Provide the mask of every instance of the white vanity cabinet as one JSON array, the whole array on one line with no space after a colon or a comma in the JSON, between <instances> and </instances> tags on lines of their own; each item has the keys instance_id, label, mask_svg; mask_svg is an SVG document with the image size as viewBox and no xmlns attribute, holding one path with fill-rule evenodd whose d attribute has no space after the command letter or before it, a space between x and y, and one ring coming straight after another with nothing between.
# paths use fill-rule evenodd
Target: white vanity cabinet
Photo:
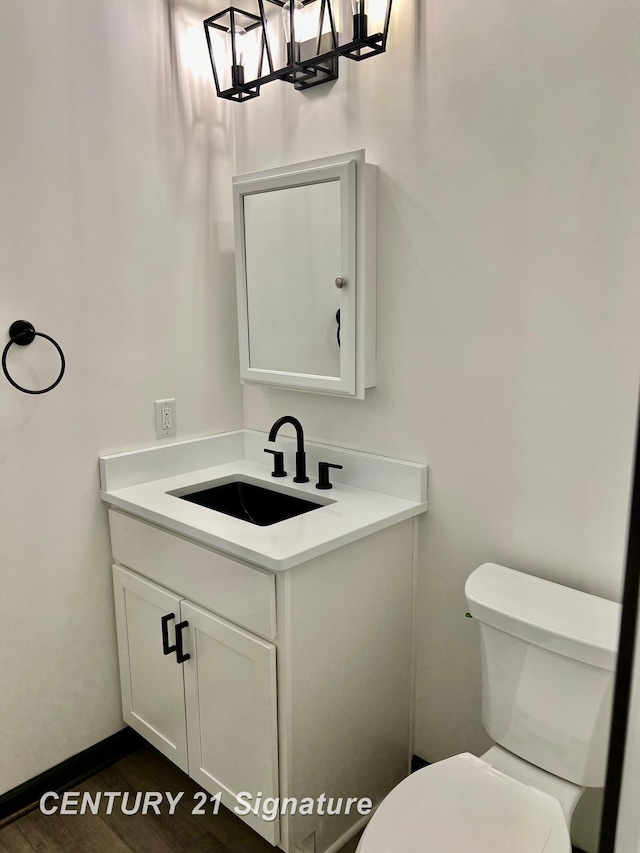
<instances>
[{"instance_id":1,"label":"white vanity cabinet","mask_svg":"<svg viewBox=\"0 0 640 853\"><path fill-rule=\"evenodd\" d=\"M214 796L221 792L221 802L232 809L241 790L256 796L370 798L375 805L407 773L410 745L412 582L414 519L405 520L284 571L269 572L113 508L109 512L114 560L114 581L124 720ZM334 853L367 820L352 807L350 814L287 814L270 821L257 814L242 815L243 819L272 844L289 853ZM176 626L186 622L181 632L184 663L177 663L177 654L163 652L162 618L174 613L168 620L164 645L176 646Z\"/></svg>"},{"instance_id":2,"label":"white vanity cabinet","mask_svg":"<svg viewBox=\"0 0 640 853\"><path fill-rule=\"evenodd\" d=\"M264 796L278 796L276 646L130 569L135 569L164 579L168 573L179 576L182 558L204 568L213 587L225 584L226 557L124 515L110 512L114 557L131 568L113 565L114 592L124 720L210 793L221 793L221 803L232 809L241 791L262 791ZM249 813L244 820L275 846L279 839L279 822L266 822ZM214 606L236 612L228 593L233 583L227 583L227 595L212 593ZM245 581L268 573L230 563L238 575L248 571ZM249 598L260 593L248 583L242 584ZM184 588L198 592L198 585L187 579ZM255 612L244 619L261 624ZM273 585L259 590L273 597Z\"/></svg>"},{"instance_id":3,"label":"white vanity cabinet","mask_svg":"<svg viewBox=\"0 0 640 853\"><path fill-rule=\"evenodd\" d=\"M278 796L277 724L275 646L117 565L113 569L124 720L210 793L221 793L221 803L233 809L237 795L243 791L262 791L265 796ZM248 815L245 820L273 845L279 841L279 825ZM178 659L179 646L183 646L186 660ZM176 626L183 624L177 644ZM174 650L165 655L166 642Z\"/></svg>"}]
</instances>

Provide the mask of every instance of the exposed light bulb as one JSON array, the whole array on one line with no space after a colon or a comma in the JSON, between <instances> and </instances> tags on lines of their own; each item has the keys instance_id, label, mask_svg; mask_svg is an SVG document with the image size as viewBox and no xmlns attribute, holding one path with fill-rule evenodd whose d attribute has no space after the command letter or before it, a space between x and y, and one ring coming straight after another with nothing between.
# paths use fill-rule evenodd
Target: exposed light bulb
<instances>
[{"instance_id":1,"label":"exposed light bulb","mask_svg":"<svg viewBox=\"0 0 640 853\"><path fill-rule=\"evenodd\" d=\"M231 28L229 28L227 36L232 78L232 87L240 86L244 84L244 67L245 45L246 30L238 25L234 25L235 41L235 58L233 52L233 42Z\"/></svg>"},{"instance_id":2,"label":"exposed light bulb","mask_svg":"<svg viewBox=\"0 0 640 853\"><path fill-rule=\"evenodd\" d=\"M351 0L351 4L354 17L354 26L358 20L361 27L364 22L365 31L362 35L367 36L367 30L373 33L381 32L384 28L387 10L391 0Z\"/></svg>"},{"instance_id":3,"label":"exposed light bulb","mask_svg":"<svg viewBox=\"0 0 640 853\"><path fill-rule=\"evenodd\" d=\"M368 33L368 25L367 16L365 8L365 0L352 0L353 20L353 36L354 40L359 40L366 37Z\"/></svg>"},{"instance_id":4,"label":"exposed light bulb","mask_svg":"<svg viewBox=\"0 0 640 853\"><path fill-rule=\"evenodd\" d=\"M301 0L294 0L293 8L294 28L294 34L295 42L298 46L302 40L304 7ZM286 43L291 44L291 2L288 0L283 7L282 17Z\"/></svg>"}]
</instances>

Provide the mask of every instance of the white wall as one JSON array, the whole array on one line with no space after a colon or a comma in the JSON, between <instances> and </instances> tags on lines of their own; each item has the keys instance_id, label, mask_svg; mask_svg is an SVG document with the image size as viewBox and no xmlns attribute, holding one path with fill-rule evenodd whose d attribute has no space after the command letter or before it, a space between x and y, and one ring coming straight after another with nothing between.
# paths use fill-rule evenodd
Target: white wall
<instances>
[{"instance_id":1,"label":"white wall","mask_svg":"<svg viewBox=\"0 0 640 853\"><path fill-rule=\"evenodd\" d=\"M265 87L259 99L235 109L237 171L260 169L362 147L379 168L378 384L362 403L245 385L245 427L267 429L284 412L301 417L309 438L417 460L430 464L430 509L420 533L416 752L433 761L466 749L480 753L488 744L479 716L480 665L476 626L465 618L464 581L475 565L490 559L614 599L620 594L640 350L638 266L640 103L635 95L640 71L639 24L635 2L494 0L395 0L388 54L358 64L341 61L339 82L304 95L278 82ZM573 840L595 850L594 810L587 799Z\"/></svg>"},{"instance_id":2,"label":"white wall","mask_svg":"<svg viewBox=\"0 0 640 853\"><path fill-rule=\"evenodd\" d=\"M60 341L68 360L67 376L56 390L39 398L22 395L0 379L0 794L121 728L106 512L98 499L98 454L154 443L153 399L176 396L179 438L226 430L242 425L231 248L217 224L229 215L212 204L212 187L231 173L225 111L216 105L206 128L193 127L185 102L177 100L164 2L153 0L114 3L110 0L23 0L0 3L0 342L14 319L25 318ZM35 386L49 382L57 362L42 342L9 359L18 379Z\"/></svg>"},{"instance_id":3,"label":"white wall","mask_svg":"<svg viewBox=\"0 0 640 853\"><path fill-rule=\"evenodd\" d=\"M97 494L97 454L153 443L152 400L176 396L180 438L233 428L241 424L231 263L229 174L363 147L380 167L378 386L361 402L244 386L245 426L265 429L285 411L300 416L310 438L430 462L430 511L421 529L416 752L433 761L466 748L478 753L488 745L479 718L479 660L475 626L464 617L463 580L478 563L492 559L613 598L620 592L637 381L639 128L637 22L634 2L489 0L396 0L388 54L359 64L342 61L340 81L304 95L275 82L253 103L226 106L210 102L205 127L190 123L192 104L177 101L163 0L49 0L0 5L0 255L2 323L23 317L59 339L68 357L68 373L60 387L45 397L21 396L0 377L0 642L5 650L0 665L0 792L8 789L120 728L106 525ZM18 360L44 366L39 373L13 366L24 381L48 381L50 354L37 342ZM593 850L593 832L583 820L575 841Z\"/></svg>"}]
</instances>

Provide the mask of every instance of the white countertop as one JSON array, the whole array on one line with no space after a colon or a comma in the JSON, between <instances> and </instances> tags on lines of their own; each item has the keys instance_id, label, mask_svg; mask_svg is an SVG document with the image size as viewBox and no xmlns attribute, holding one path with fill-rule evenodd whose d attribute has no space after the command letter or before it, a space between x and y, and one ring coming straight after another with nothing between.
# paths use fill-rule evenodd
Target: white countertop
<instances>
[{"instance_id":1,"label":"white countertop","mask_svg":"<svg viewBox=\"0 0 640 853\"><path fill-rule=\"evenodd\" d=\"M139 456L147 451L101 458L102 499L115 508L219 550L272 571L284 570L426 511L426 483L421 495L425 500L416 501L335 481L332 490L322 491L315 489L316 478L305 484L292 483L292 477L275 479L270 476L271 468L246 457L159 478L162 469L156 466L151 476L156 478L117 488L119 476L108 476L110 462L117 463L119 473L125 456L130 456L137 471L135 479L145 479ZM184 500L167 492L213 482L231 475L263 482L265 487L297 496L325 505L306 513L268 526L259 526ZM353 454L355 468L367 464L366 454L315 445L330 462L332 452L340 455L341 462ZM426 481L426 466L371 456L372 471L376 464L402 465L423 470L408 473ZM249 443L256 444L255 433L249 435ZM184 448L188 443L177 443L174 448ZM226 444L230 444L228 437L237 434L225 434ZM175 470L175 461L166 470Z\"/></svg>"}]
</instances>

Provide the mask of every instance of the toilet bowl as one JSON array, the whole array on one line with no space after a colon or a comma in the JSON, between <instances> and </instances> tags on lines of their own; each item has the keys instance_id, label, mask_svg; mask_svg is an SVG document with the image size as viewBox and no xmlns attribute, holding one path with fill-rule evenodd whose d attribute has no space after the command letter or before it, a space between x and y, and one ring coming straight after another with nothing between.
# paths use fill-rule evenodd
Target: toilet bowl
<instances>
[{"instance_id":1,"label":"toilet bowl","mask_svg":"<svg viewBox=\"0 0 640 853\"><path fill-rule=\"evenodd\" d=\"M357 849L357 853L470 853L571 853L571 843L566 820L560 802L551 796L510 778L480 758L464 753L429 766L409 776L390 793L373 815Z\"/></svg>"},{"instance_id":2,"label":"toilet bowl","mask_svg":"<svg viewBox=\"0 0 640 853\"><path fill-rule=\"evenodd\" d=\"M618 604L494 564L483 564L471 574L464 589L471 614L479 621L483 664L482 693L482 720L495 745L480 758L465 752L435 763L405 778L379 805L359 842L357 853L571 853L570 824L574 809L585 788L603 786L620 613Z\"/></svg>"}]
</instances>

